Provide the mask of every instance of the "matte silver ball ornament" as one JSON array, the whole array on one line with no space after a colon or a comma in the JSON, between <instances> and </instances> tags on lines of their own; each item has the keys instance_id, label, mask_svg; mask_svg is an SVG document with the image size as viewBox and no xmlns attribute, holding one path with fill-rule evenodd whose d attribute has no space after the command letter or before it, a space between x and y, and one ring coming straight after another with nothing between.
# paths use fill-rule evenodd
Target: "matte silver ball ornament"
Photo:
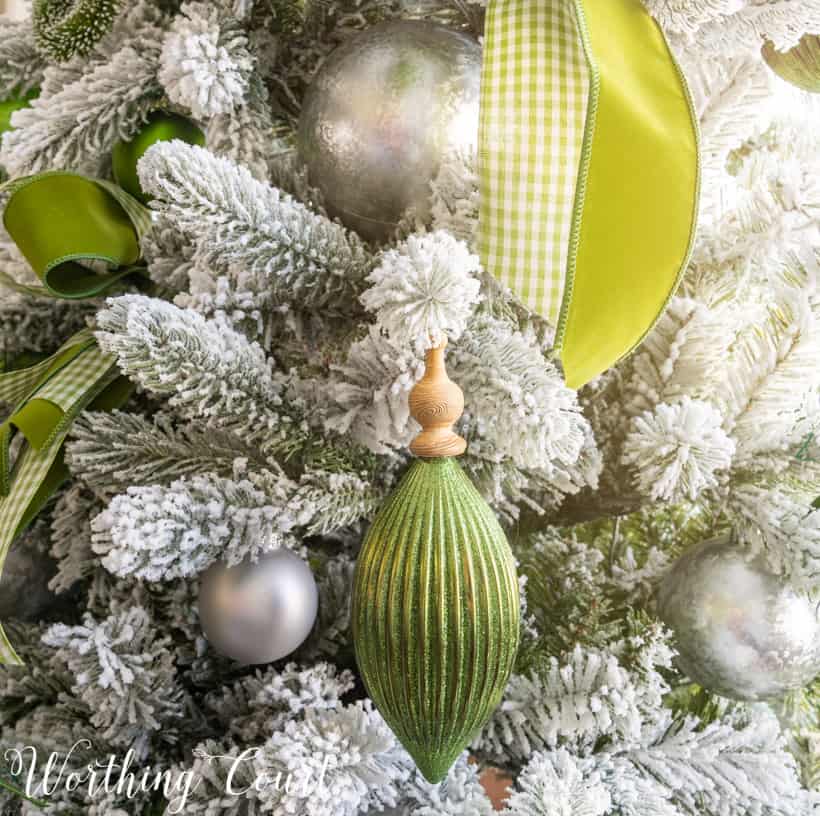
<instances>
[{"instance_id":1,"label":"matte silver ball ornament","mask_svg":"<svg viewBox=\"0 0 820 816\"><path fill-rule=\"evenodd\" d=\"M226 656L246 664L263 664L283 658L300 646L311 632L318 611L318 591L312 571L302 558L285 548L262 556L255 563L249 559L232 568L220 561L208 569L201 578L199 597L199 612L203 631L215 649Z\"/></svg>"},{"instance_id":2,"label":"matte silver ball ornament","mask_svg":"<svg viewBox=\"0 0 820 816\"><path fill-rule=\"evenodd\" d=\"M477 143L481 62L481 47L470 37L442 26L422 21L402 20L379 24L354 37L333 52L317 74L304 100L298 135L299 150L312 184L322 192L329 213L370 241L386 241L409 208L423 221L430 215L431 182L436 176L442 157L452 151L475 151Z\"/></svg>"},{"instance_id":3,"label":"matte silver ball ornament","mask_svg":"<svg viewBox=\"0 0 820 816\"><path fill-rule=\"evenodd\" d=\"M771 572L762 556L751 558L746 550L728 535L702 543L683 554L659 588L658 605L660 617L675 633L679 667L697 683L712 691L729 698L753 701L773 698L805 685L820 673L820 612L816 602L796 591L783 579Z\"/></svg>"}]
</instances>

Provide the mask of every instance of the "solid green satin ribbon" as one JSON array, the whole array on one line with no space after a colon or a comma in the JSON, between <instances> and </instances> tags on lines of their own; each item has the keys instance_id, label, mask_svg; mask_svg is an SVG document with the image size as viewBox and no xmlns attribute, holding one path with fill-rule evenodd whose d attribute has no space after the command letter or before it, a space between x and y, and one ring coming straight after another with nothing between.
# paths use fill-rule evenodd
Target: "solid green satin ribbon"
<instances>
[{"instance_id":1,"label":"solid green satin ribbon","mask_svg":"<svg viewBox=\"0 0 820 816\"><path fill-rule=\"evenodd\" d=\"M581 26L594 78L585 153L580 173L585 177L585 190L573 225L577 249L556 337L569 386L579 387L631 352L654 326L665 309L688 264L694 242L699 196L700 169L697 120L685 81L659 27L638 0L579 0Z\"/></svg>"},{"instance_id":2,"label":"solid green satin ribbon","mask_svg":"<svg viewBox=\"0 0 820 816\"><path fill-rule=\"evenodd\" d=\"M66 172L50 172L11 181L4 186L10 194L3 218L6 229L50 294L59 298L78 299L99 295L127 274L144 271L140 264L140 239L150 227L150 213L146 208L113 183ZM98 273L82 264L91 261L102 262L108 270Z\"/></svg>"},{"instance_id":3,"label":"solid green satin ribbon","mask_svg":"<svg viewBox=\"0 0 820 816\"><path fill-rule=\"evenodd\" d=\"M568 386L580 387L633 350L660 317L687 264L694 235L699 189L698 124L685 82L659 28L639 0L489 0L482 81L479 150L481 197L479 248L485 267L517 294L524 304L557 325L555 349L560 354Z\"/></svg>"}]
</instances>

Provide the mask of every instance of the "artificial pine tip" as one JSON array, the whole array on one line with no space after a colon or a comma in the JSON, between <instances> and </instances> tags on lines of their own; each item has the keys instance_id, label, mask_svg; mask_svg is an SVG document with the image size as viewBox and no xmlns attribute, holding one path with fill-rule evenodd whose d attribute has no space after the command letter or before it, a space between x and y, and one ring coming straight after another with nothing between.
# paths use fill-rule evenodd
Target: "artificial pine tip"
<instances>
[{"instance_id":1,"label":"artificial pine tip","mask_svg":"<svg viewBox=\"0 0 820 816\"><path fill-rule=\"evenodd\" d=\"M40 49L57 62L65 62L76 56L82 57L90 53L98 41L109 31L122 7L122 0L80 0L76 3L65 0L36 0L33 6L32 18L37 43Z\"/></svg>"}]
</instances>

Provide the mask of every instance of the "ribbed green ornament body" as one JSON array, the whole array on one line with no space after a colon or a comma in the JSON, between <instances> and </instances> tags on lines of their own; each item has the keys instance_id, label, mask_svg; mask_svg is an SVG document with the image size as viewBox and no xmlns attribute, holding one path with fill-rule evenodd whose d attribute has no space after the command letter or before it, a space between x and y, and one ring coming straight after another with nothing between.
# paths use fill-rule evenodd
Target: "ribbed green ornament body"
<instances>
[{"instance_id":1,"label":"ribbed green ornament body","mask_svg":"<svg viewBox=\"0 0 820 816\"><path fill-rule=\"evenodd\" d=\"M519 589L513 553L495 516L454 458L418 459L374 519L358 558L353 597L353 630L357 660L370 697L424 775L430 782L439 782L499 704L514 664L519 638Z\"/></svg>"}]
</instances>

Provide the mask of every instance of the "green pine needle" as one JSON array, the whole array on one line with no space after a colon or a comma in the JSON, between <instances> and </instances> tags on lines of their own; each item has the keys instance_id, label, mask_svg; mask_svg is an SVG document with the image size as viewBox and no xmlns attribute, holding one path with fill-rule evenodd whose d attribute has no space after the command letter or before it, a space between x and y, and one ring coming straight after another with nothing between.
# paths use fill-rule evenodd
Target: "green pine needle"
<instances>
[{"instance_id":1,"label":"green pine needle","mask_svg":"<svg viewBox=\"0 0 820 816\"><path fill-rule=\"evenodd\" d=\"M32 804L41 809L45 809L48 805L48 803L27 796L24 792L13 785L7 782L0 776L0 788L4 789L16 796Z\"/></svg>"}]
</instances>

